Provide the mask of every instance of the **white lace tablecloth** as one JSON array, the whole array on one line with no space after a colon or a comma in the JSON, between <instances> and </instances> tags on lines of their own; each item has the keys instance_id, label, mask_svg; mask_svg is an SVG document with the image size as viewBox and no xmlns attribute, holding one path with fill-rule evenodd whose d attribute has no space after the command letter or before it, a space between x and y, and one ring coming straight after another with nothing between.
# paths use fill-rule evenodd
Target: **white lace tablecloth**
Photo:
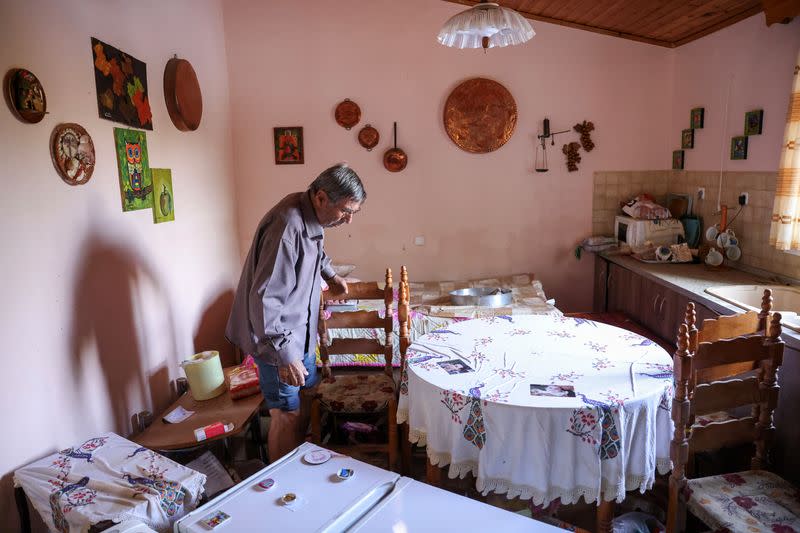
<instances>
[{"instance_id":1,"label":"white lace tablecloth","mask_svg":"<svg viewBox=\"0 0 800 533\"><path fill-rule=\"evenodd\" d=\"M503 316L460 322L421 337L409 347L409 363L401 378L397 422L409 422L411 441L426 445L431 464L449 467L449 477L476 475L478 490L485 494L492 491L545 504L559 497L564 504L576 502L582 495L587 502L624 500L626 490L648 490L654 482L656 470L665 474L670 468L669 447L674 427L670 415L672 395L672 359L660 346L641 336L612 326L578 318L539 316ZM559 390L574 389L574 397L533 396L531 390L545 389L547 385L560 385Z\"/></svg>"}]
</instances>

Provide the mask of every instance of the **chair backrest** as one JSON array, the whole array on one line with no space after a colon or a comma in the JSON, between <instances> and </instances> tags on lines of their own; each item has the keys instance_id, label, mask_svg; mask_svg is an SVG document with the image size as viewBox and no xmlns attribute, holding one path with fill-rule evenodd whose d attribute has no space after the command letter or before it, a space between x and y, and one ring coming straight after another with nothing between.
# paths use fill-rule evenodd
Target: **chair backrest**
<instances>
[{"instance_id":1,"label":"chair backrest","mask_svg":"<svg viewBox=\"0 0 800 533\"><path fill-rule=\"evenodd\" d=\"M690 302L687 306L685 321L688 327L689 341L689 352L697 353L699 343L710 342L765 332L771 315L773 299L771 290L765 289L760 312L750 311L745 313L704 320L699 330L695 327L696 321L695 305ZM727 365L711 366L696 373L694 382L689 384L692 390L695 383L705 383L739 374L753 370L756 365L752 362L746 361Z\"/></svg>"},{"instance_id":2,"label":"chair backrest","mask_svg":"<svg viewBox=\"0 0 800 533\"><path fill-rule=\"evenodd\" d=\"M401 360L401 370L405 369L407 349L410 344L409 322L410 306L410 292L408 274L406 266L402 266L398 294L398 311L399 333L399 345Z\"/></svg>"},{"instance_id":3,"label":"chair backrest","mask_svg":"<svg viewBox=\"0 0 800 533\"><path fill-rule=\"evenodd\" d=\"M342 295L334 294L330 291L322 291L321 297L319 326L320 346L320 354L324 367L328 366L329 356L335 354L383 354L385 359L385 370L388 375L392 376L393 340L393 303L392 274L391 269L386 268L385 284L382 289L377 282L358 282L348 283L347 300L383 300L385 308L383 318L379 311L351 311L327 312L324 308L326 301L342 299ZM342 328L366 328L370 329L383 328L385 333L385 342L381 342L374 338L337 338L330 341L329 330Z\"/></svg>"},{"instance_id":4,"label":"chair backrest","mask_svg":"<svg viewBox=\"0 0 800 533\"><path fill-rule=\"evenodd\" d=\"M744 442L754 442L757 448L751 462L753 469L763 468L768 444L773 434L772 415L777 404L779 388L776 378L777 371L782 362L784 344L781 338L781 313L773 313L765 333L699 343L696 353L690 352L689 327L682 323L678 337L678 349L674 357L675 379L675 395L673 401L672 417L675 423L675 432L672 444L673 477L684 475L684 466L689 453L709 451ZM690 385L698 373L716 367L746 362L759 366L757 376L726 379L695 385L694 394L690 398ZM758 417L750 416L712 423L705 426L691 426L694 416L745 405L758 405Z\"/></svg>"}]
</instances>

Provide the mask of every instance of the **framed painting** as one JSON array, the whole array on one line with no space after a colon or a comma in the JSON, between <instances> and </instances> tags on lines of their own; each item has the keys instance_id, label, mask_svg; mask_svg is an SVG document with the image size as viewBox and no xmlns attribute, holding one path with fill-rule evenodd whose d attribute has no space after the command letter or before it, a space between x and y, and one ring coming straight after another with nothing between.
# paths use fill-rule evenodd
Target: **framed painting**
<instances>
[{"instance_id":1,"label":"framed painting","mask_svg":"<svg viewBox=\"0 0 800 533\"><path fill-rule=\"evenodd\" d=\"M128 211L151 208L153 204L153 188L148 157L146 135L145 131L120 128L114 128L114 133L119 175L119 180L123 211Z\"/></svg>"},{"instance_id":2,"label":"framed painting","mask_svg":"<svg viewBox=\"0 0 800 533\"><path fill-rule=\"evenodd\" d=\"M303 127L274 127L274 140L275 164L304 164Z\"/></svg>"},{"instance_id":3,"label":"framed painting","mask_svg":"<svg viewBox=\"0 0 800 533\"><path fill-rule=\"evenodd\" d=\"M686 129L682 131L682 149L693 149L694 145L694 129Z\"/></svg>"},{"instance_id":4,"label":"framed painting","mask_svg":"<svg viewBox=\"0 0 800 533\"><path fill-rule=\"evenodd\" d=\"M704 108L695 108L691 110L690 121L690 129L700 129L704 127Z\"/></svg>"},{"instance_id":5,"label":"framed painting","mask_svg":"<svg viewBox=\"0 0 800 533\"><path fill-rule=\"evenodd\" d=\"M756 110L745 113L745 122L744 135L746 136L762 134L763 120L763 110Z\"/></svg>"},{"instance_id":6,"label":"framed painting","mask_svg":"<svg viewBox=\"0 0 800 533\"><path fill-rule=\"evenodd\" d=\"M674 150L672 157L672 169L679 170L684 169L684 150Z\"/></svg>"},{"instance_id":7,"label":"framed painting","mask_svg":"<svg viewBox=\"0 0 800 533\"><path fill-rule=\"evenodd\" d=\"M141 129L153 130L152 117L147 86L146 64L92 36L91 40L93 55L98 109L100 117Z\"/></svg>"},{"instance_id":8,"label":"framed painting","mask_svg":"<svg viewBox=\"0 0 800 533\"><path fill-rule=\"evenodd\" d=\"M151 168L154 195L153 200L153 220L155 224L170 221L174 221L174 196L172 184L171 169L161 169Z\"/></svg>"},{"instance_id":9,"label":"framed painting","mask_svg":"<svg viewBox=\"0 0 800 533\"><path fill-rule=\"evenodd\" d=\"M732 138L731 145L731 160L743 160L747 159L748 137L746 136L738 136Z\"/></svg>"}]
</instances>

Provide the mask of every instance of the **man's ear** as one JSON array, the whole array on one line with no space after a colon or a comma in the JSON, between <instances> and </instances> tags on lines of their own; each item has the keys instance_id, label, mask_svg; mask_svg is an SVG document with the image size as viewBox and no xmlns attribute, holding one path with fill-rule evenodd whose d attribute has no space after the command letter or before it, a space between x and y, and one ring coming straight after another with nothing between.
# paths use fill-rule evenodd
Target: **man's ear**
<instances>
[{"instance_id":1,"label":"man's ear","mask_svg":"<svg viewBox=\"0 0 800 533\"><path fill-rule=\"evenodd\" d=\"M317 204L321 206L326 206L329 200L327 193L324 190L320 189L313 195Z\"/></svg>"}]
</instances>

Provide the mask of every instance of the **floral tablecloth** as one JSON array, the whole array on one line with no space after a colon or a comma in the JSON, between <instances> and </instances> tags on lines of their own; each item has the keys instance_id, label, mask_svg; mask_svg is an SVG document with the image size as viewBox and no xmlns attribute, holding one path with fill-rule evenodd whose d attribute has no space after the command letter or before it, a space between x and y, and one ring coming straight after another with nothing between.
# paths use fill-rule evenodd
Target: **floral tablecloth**
<instances>
[{"instance_id":1,"label":"floral tablecloth","mask_svg":"<svg viewBox=\"0 0 800 533\"><path fill-rule=\"evenodd\" d=\"M659 345L626 330L580 318L525 315L493 317L460 322L422 336L409 348L408 367L401 375L397 422L409 421L411 441L426 445L430 463L449 467L449 477L476 475L478 490L485 494L492 491L545 504L559 497L563 503L575 503L582 495L587 502L624 499L626 490L648 490L654 482L656 470L664 474L670 469L669 446L673 431L670 413L673 390L671 358Z\"/></svg>"},{"instance_id":2,"label":"floral tablecloth","mask_svg":"<svg viewBox=\"0 0 800 533\"><path fill-rule=\"evenodd\" d=\"M88 531L91 525L107 520L138 519L156 531L170 531L174 521L195 508L207 477L113 433L105 433L46 457L15 471L14 484L22 487L31 502L51 531L75 533Z\"/></svg>"}]
</instances>

